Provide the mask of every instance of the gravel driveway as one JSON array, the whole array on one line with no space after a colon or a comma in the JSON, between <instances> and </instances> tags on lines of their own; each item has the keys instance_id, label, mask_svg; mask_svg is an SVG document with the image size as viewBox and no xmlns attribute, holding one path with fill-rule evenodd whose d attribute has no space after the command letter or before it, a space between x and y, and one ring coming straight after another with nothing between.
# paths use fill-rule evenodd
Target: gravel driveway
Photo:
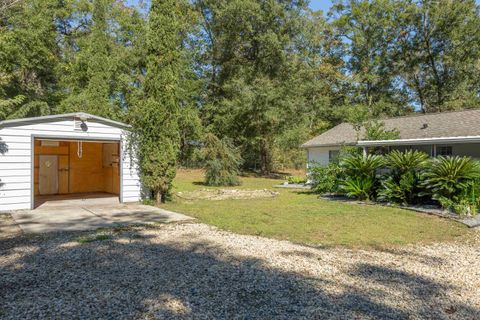
<instances>
[{"instance_id":1,"label":"gravel driveway","mask_svg":"<svg viewBox=\"0 0 480 320\"><path fill-rule=\"evenodd\" d=\"M224 232L203 224L187 223L111 231L61 234L46 236L15 237L0 241L0 317L23 319L53 318L74 319L167 319L171 318L218 319L298 319L343 319L347 318L398 319L426 318L435 319L480 319L480 239L473 239L468 243L455 243L405 247L381 251L338 248L311 248L281 241Z\"/></svg>"}]
</instances>

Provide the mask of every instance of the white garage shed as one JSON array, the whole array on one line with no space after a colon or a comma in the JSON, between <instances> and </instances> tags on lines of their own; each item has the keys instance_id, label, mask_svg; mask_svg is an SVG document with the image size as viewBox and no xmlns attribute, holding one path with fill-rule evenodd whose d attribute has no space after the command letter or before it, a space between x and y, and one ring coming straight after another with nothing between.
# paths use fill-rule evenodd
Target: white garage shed
<instances>
[{"instance_id":1,"label":"white garage shed","mask_svg":"<svg viewBox=\"0 0 480 320\"><path fill-rule=\"evenodd\" d=\"M47 200L75 198L82 197L88 198L117 195L120 202L138 202L141 197L141 186L136 162L125 149L125 144L129 126L119 122L84 113L66 114L0 121L0 211L23 209L32 209Z\"/></svg>"}]
</instances>

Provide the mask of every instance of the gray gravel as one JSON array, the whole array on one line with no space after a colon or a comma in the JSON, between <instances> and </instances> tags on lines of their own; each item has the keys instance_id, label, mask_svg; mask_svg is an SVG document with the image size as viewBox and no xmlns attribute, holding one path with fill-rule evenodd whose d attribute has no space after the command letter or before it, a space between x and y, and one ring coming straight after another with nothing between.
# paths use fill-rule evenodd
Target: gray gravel
<instances>
[{"instance_id":1,"label":"gray gravel","mask_svg":"<svg viewBox=\"0 0 480 320\"><path fill-rule=\"evenodd\" d=\"M45 318L68 319L168 319L172 318L199 319L298 319L347 319L356 318L387 319L480 319L480 240L478 236L468 242L408 246L386 250L358 250L334 247L312 248L281 241L224 232L203 224L190 223L159 226L155 228L135 228L112 231L61 234L46 236L15 237L0 241L0 317L6 319L38 319Z\"/></svg>"}]
</instances>

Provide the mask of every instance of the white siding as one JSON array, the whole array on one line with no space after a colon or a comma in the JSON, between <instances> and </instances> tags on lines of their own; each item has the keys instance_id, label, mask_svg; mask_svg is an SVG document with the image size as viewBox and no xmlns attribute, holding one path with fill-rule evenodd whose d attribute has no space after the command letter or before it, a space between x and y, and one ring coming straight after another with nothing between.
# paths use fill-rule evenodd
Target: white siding
<instances>
[{"instance_id":1,"label":"white siding","mask_svg":"<svg viewBox=\"0 0 480 320\"><path fill-rule=\"evenodd\" d=\"M15 124L6 124L0 131L0 211L22 209L30 209L32 205L32 137L61 138L123 141L122 145L126 144L125 138L126 132L122 129L97 120L87 120L88 132L74 130L74 120L72 116L70 119L54 119L38 121L33 121ZM124 154L122 160L122 174L121 199L125 202L135 202L141 200L141 188L138 174L134 161L130 161L130 155Z\"/></svg>"},{"instance_id":2,"label":"white siding","mask_svg":"<svg viewBox=\"0 0 480 320\"><path fill-rule=\"evenodd\" d=\"M308 161L308 167L319 166L327 166L329 163L329 151L337 151L341 149L338 147L315 147L313 148L309 148L307 149Z\"/></svg>"},{"instance_id":3,"label":"white siding","mask_svg":"<svg viewBox=\"0 0 480 320\"><path fill-rule=\"evenodd\" d=\"M122 202L136 202L141 200L141 185L139 177L138 170L137 161L133 154L126 147L126 142L124 139L124 150L122 154L122 174L123 182L121 190L122 194Z\"/></svg>"}]
</instances>

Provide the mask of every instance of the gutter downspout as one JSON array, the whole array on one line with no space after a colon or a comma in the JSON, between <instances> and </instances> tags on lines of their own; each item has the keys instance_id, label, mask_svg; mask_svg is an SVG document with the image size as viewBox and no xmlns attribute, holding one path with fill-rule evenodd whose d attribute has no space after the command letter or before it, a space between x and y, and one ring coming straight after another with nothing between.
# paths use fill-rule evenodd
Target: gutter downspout
<instances>
[{"instance_id":1,"label":"gutter downspout","mask_svg":"<svg viewBox=\"0 0 480 320\"><path fill-rule=\"evenodd\" d=\"M368 147L364 146L363 146L362 151L364 159L365 158L367 157L368 153Z\"/></svg>"}]
</instances>

